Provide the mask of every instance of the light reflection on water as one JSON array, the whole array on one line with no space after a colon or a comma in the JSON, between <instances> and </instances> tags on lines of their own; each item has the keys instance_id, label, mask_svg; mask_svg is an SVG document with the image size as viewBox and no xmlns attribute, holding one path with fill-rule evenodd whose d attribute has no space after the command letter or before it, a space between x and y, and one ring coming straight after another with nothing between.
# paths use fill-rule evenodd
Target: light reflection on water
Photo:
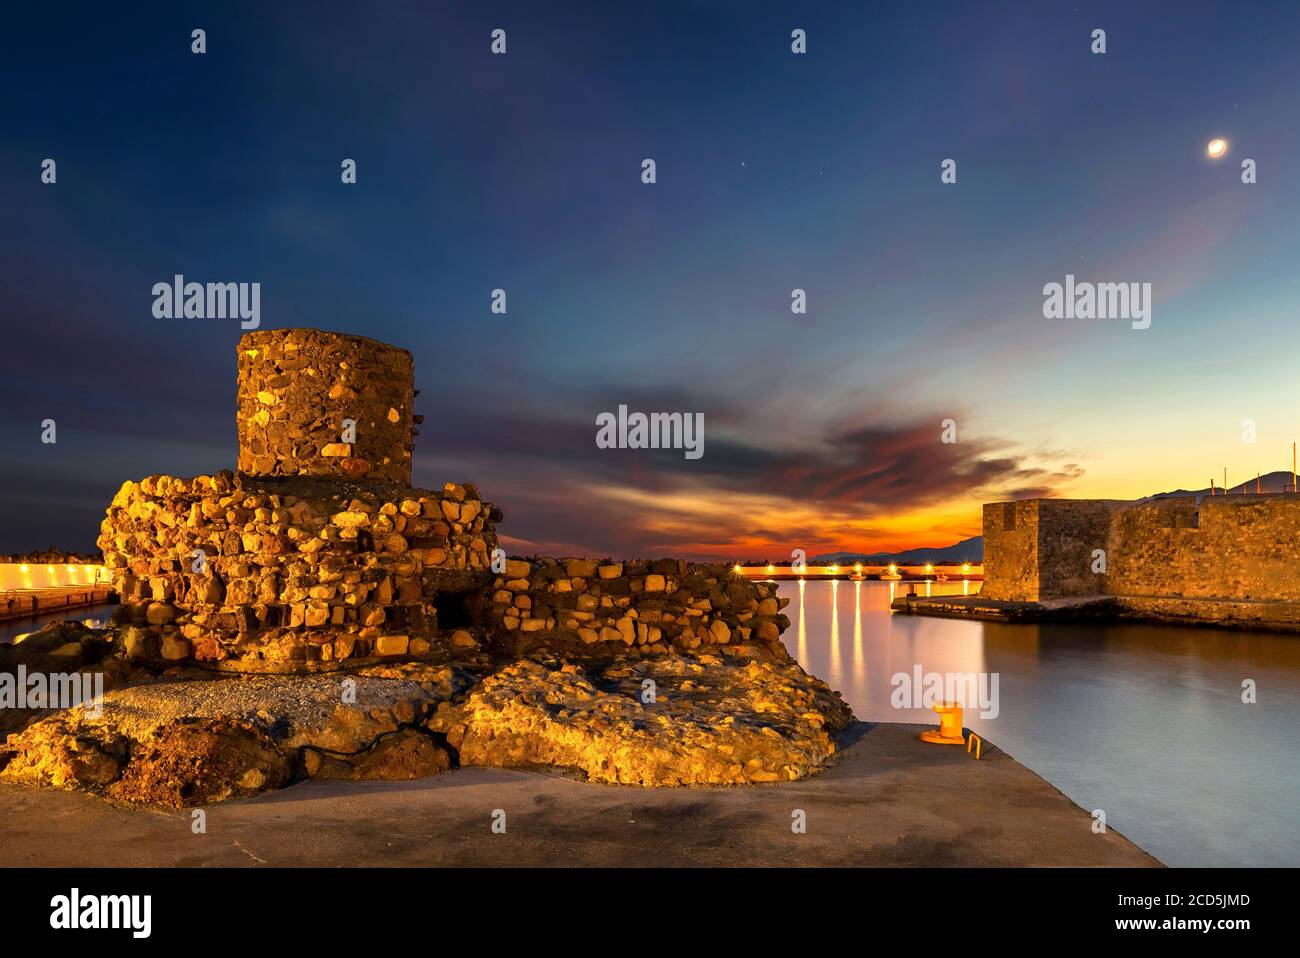
<instances>
[{"instance_id":1,"label":"light reflection on water","mask_svg":"<svg viewBox=\"0 0 1300 958\"><path fill-rule=\"evenodd\" d=\"M859 718L871 721L938 723L933 711L891 707L891 677L920 665L924 672L996 672L999 676L999 715L989 719L967 709L964 723L1048 780L1086 809L1105 809L1108 823L1169 865L1300 865L1300 675L1300 636L1137 625L1015 625L891 614L888 603L910 583L781 582L793 627L784 633L786 645L805 667L842 693ZM931 585L930 595L962 594L965 583L945 582ZM1259 691L1257 704L1241 703L1242 681L1253 678Z\"/></svg>"}]
</instances>

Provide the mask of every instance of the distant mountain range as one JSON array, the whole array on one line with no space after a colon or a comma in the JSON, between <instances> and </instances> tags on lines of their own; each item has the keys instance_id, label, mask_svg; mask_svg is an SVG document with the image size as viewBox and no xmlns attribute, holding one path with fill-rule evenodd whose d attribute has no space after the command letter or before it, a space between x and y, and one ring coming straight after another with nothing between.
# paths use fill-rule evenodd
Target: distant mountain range
<instances>
[{"instance_id":1,"label":"distant mountain range","mask_svg":"<svg viewBox=\"0 0 1300 958\"><path fill-rule=\"evenodd\" d=\"M1292 473L1288 471L1274 471L1259 477L1258 484L1260 493L1277 493L1289 490L1292 482ZM1146 501L1174 497L1196 496L1198 502L1201 497L1210 495L1212 490L1208 487L1195 490L1179 490L1157 493L1138 501ZM1228 494L1256 493L1256 478L1251 478L1245 482L1229 488ZM1216 486L1214 492L1218 495L1224 494L1222 486Z\"/></svg>"},{"instance_id":2,"label":"distant mountain range","mask_svg":"<svg viewBox=\"0 0 1300 958\"><path fill-rule=\"evenodd\" d=\"M886 552L867 554L843 551L827 553L812 557L809 561L817 564L855 562L873 565L895 563L904 565L931 562L965 562L982 563L985 543L982 536L975 536L946 547L921 547L892 553ZM1258 488L1261 493L1279 493L1289 490L1293 477L1291 471L1281 470L1259 476ZM1203 497L1212 494L1208 486L1202 489L1190 490L1182 489L1154 494L1135 501L1148 501L1167 498L1194 496L1198 502ZM1252 478L1228 489L1228 494L1254 494L1257 487L1256 479ZM1223 488L1216 486L1213 494L1224 495Z\"/></svg>"},{"instance_id":3,"label":"distant mountain range","mask_svg":"<svg viewBox=\"0 0 1300 958\"><path fill-rule=\"evenodd\" d=\"M984 540L982 536L975 536L946 547L921 547L893 553L881 553L865 554L849 552L833 552L812 557L809 561L816 564L854 562L861 562L869 565L886 564L891 562L904 565L931 562L968 562L979 563L983 561Z\"/></svg>"}]
</instances>

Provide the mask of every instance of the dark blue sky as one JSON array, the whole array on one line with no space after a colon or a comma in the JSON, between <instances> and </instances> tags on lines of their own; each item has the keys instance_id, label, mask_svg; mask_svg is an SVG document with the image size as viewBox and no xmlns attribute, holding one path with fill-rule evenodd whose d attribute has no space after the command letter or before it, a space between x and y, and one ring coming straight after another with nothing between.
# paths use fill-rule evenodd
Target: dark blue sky
<instances>
[{"instance_id":1,"label":"dark blue sky","mask_svg":"<svg viewBox=\"0 0 1300 958\"><path fill-rule=\"evenodd\" d=\"M234 320L155 320L150 287L178 272L193 280L261 282L263 327L316 326L364 334L412 349L426 422L417 441L416 483L472 479L503 508L512 548L608 554L781 555L793 547L897 548L978 533L980 500L1014 494L1136 495L1205 481L1227 462L1236 474L1278 468L1297 433L1296 346L1300 6L1293 3L559 4L31 4L6 12L0 177L3 308L0 551L91 546L106 503L122 480L159 472L188 475L234 466ZM1153 327L1044 321L1041 286L1070 272L1102 281L1148 281L1156 287ZM597 450L594 417L619 405L705 414L706 456ZM1208 162L1204 144L1219 135L1232 144L1224 161ZM1261 446L1243 450L1239 422L1258 420ZM962 443L937 443L941 419L960 423ZM1238 163L1257 159L1259 184L1240 184ZM790 314L793 287L808 290L808 316ZM958 184L939 184L939 163L958 159ZM493 57L488 33L506 28L509 53ZM340 184L342 158L357 159L358 185ZM495 287L509 292L507 316L488 311ZM58 160L58 184L40 184L43 158ZM789 52L794 27L808 31L808 55ZM1107 29L1108 53L1089 52L1092 28ZM207 30L208 53L190 54L192 28ZM657 160L658 183L640 183L642 158ZM58 444L40 444L44 418L57 420Z\"/></svg>"}]
</instances>

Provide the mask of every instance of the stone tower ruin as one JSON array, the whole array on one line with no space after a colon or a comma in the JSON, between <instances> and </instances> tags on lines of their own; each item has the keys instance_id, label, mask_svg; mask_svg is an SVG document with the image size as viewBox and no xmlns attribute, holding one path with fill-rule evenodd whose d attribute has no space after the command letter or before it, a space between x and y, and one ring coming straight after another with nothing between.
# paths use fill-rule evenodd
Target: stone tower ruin
<instances>
[{"instance_id":1,"label":"stone tower ruin","mask_svg":"<svg viewBox=\"0 0 1300 958\"><path fill-rule=\"evenodd\" d=\"M499 510L482 500L473 483L447 483L440 492L410 487L414 425L414 367L410 352L365 338L307 328L249 332L237 344L238 470L190 478L159 475L124 483L109 507L98 542L123 605L118 617L128 625L128 650L145 658L193 660L218 668L253 671L306 671L382 656L441 657L474 621L475 598L488 592Z\"/></svg>"},{"instance_id":2,"label":"stone tower ruin","mask_svg":"<svg viewBox=\"0 0 1300 958\"><path fill-rule=\"evenodd\" d=\"M690 564L678 559L603 561L584 558L493 559L501 513L470 483L447 483L439 492L410 487L414 390L412 354L370 339L308 329L252 331L238 343L238 470L189 478L161 475L124 483L107 510L98 542L120 598L125 652L146 662L191 664L231 671L308 672L412 660L428 662L561 651L571 656L654 656L760 645L779 650L781 631L789 625L774 583L752 583L724 564Z\"/></svg>"},{"instance_id":3,"label":"stone tower ruin","mask_svg":"<svg viewBox=\"0 0 1300 958\"><path fill-rule=\"evenodd\" d=\"M248 476L326 476L379 479L410 485L413 438L414 362L410 352L366 338L316 330L268 330L249 333L239 343L237 370L238 471ZM354 426L355 438L347 443L344 433L347 422Z\"/></svg>"}]
</instances>

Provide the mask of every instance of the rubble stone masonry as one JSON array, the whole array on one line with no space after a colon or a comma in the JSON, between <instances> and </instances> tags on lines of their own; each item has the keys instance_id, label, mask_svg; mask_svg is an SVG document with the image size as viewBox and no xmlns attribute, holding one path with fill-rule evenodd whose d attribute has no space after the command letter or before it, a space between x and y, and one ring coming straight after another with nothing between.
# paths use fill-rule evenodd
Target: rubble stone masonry
<instances>
[{"instance_id":1,"label":"rubble stone masonry","mask_svg":"<svg viewBox=\"0 0 1300 958\"><path fill-rule=\"evenodd\" d=\"M187 478L161 475L124 483L107 510L98 544L123 605L119 613L130 655L159 663L191 661L230 671L301 672L350 667L371 659L445 660L494 653L513 656L539 649L591 656L691 653L753 645L784 656L779 637L789 623L773 583L752 583L723 565L695 565L675 559L622 562L577 558L494 559L501 513L470 483L447 483L440 492L410 487L413 375L410 353L362 337L293 329L250 332L238 344L239 471ZM356 442L337 449L338 431L344 418L356 419Z\"/></svg>"},{"instance_id":2,"label":"rubble stone masonry","mask_svg":"<svg viewBox=\"0 0 1300 958\"><path fill-rule=\"evenodd\" d=\"M413 441L413 374L413 357L408 351L362 337L308 329L254 331L241 339L238 350L238 471L250 476L330 476L386 480L410 484ZM345 423L353 423L355 437L347 441Z\"/></svg>"},{"instance_id":3,"label":"rubble stone masonry","mask_svg":"<svg viewBox=\"0 0 1300 958\"><path fill-rule=\"evenodd\" d=\"M634 652L648 654L716 648L731 643L776 645L790 620L780 611L790 600L778 596L776 582L751 582L725 565L689 563L675 559L622 562L544 558L529 561L512 560L493 583L493 623L514 639L515 654L544 643L548 649Z\"/></svg>"},{"instance_id":4,"label":"rubble stone masonry","mask_svg":"<svg viewBox=\"0 0 1300 958\"><path fill-rule=\"evenodd\" d=\"M985 579L981 597L1023 603L1084 596L1236 602L1300 602L1300 497L1292 494L1201 497L1176 497L1140 502L1109 500L1032 500L984 505ZM1105 573L1093 572L1096 549L1105 550Z\"/></svg>"},{"instance_id":5,"label":"rubble stone masonry","mask_svg":"<svg viewBox=\"0 0 1300 958\"><path fill-rule=\"evenodd\" d=\"M109 508L98 539L127 619L142 627L134 637L143 656L225 663L253 671L287 671L354 657L396 654L429 655L440 629L439 608L453 607L460 622L467 592L487 586L491 550L496 548L493 517L499 515L472 484L447 484L441 492L408 488L348 487L318 480L265 480L225 473L188 479L160 475L124 484Z\"/></svg>"}]
</instances>

